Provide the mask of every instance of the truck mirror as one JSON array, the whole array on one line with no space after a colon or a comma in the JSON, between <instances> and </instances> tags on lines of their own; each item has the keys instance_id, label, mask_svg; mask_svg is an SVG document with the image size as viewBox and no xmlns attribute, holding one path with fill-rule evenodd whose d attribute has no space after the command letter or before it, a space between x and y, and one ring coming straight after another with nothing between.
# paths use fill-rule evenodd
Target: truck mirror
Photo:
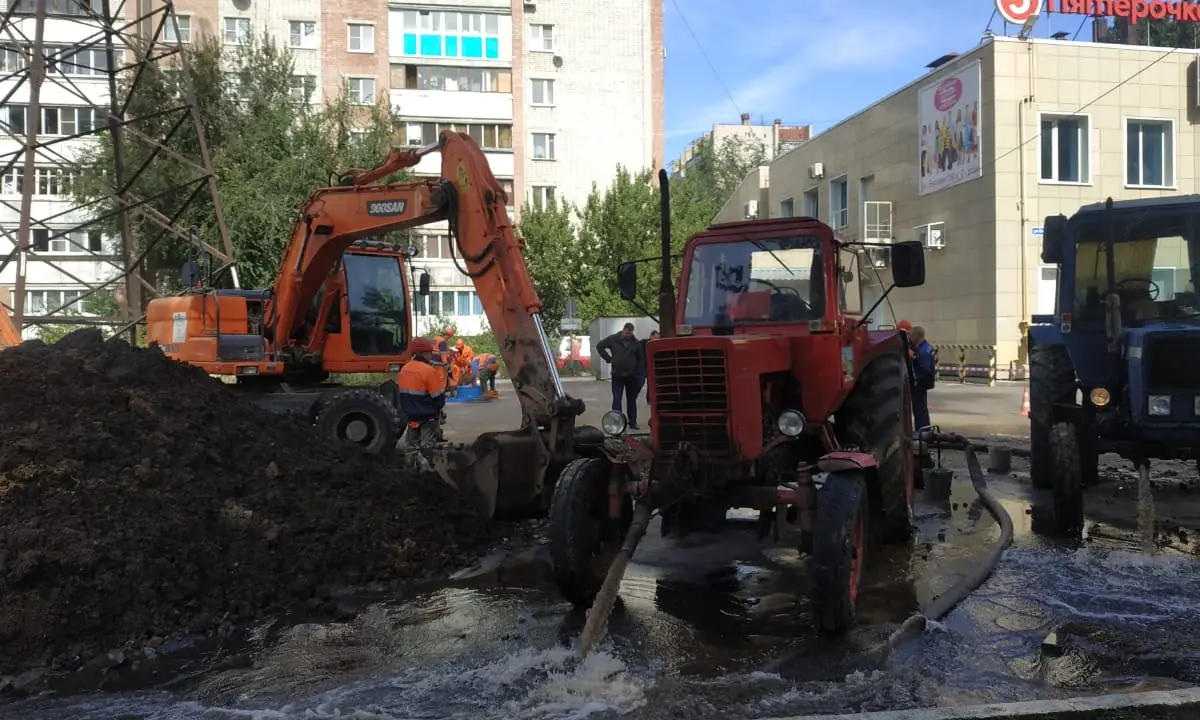
<instances>
[{"instance_id":1,"label":"truck mirror","mask_svg":"<svg viewBox=\"0 0 1200 720\"><path fill-rule=\"evenodd\" d=\"M199 283L201 276L201 269L199 264L193 260L188 260L183 265L181 269L181 281L183 286L187 288L195 287Z\"/></svg>"},{"instance_id":2,"label":"truck mirror","mask_svg":"<svg viewBox=\"0 0 1200 720\"><path fill-rule=\"evenodd\" d=\"M430 292L431 282L431 278L428 272L423 272L419 277L419 286L418 293L422 296L428 296Z\"/></svg>"},{"instance_id":3,"label":"truck mirror","mask_svg":"<svg viewBox=\"0 0 1200 720\"><path fill-rule=\"evenodd\" d=\"M1043 263L1057 265L1063 261L1064 246L1066 238L1067 218L1062 214L1055 216L1047 216L1044 221L1041 256Z\"/></svg>"},{"instance_id":4,"label":"truck mirror","mask_svg":"<svg viewBox=\"0 0 1200 720\"><path fill-rule=\"evenodd\" d=\"M635 263L629 262L619 264L618 271L618 277L619 293L621 298L626 301L632 301L636 298L637 290L637 267Z\"/></svg>"},{"instance_id":5,"label":"truck mirror","mask_svg":"<svg viewBox=\"0 0 1200 720\"><path fill-rule=\"evenodd\" d=\"M892 277L894 286L904 288L922 286L925 280L925 258L923 244L919 241L905 241L892 244L891 251Z\"/></svg>"}]
</instances>

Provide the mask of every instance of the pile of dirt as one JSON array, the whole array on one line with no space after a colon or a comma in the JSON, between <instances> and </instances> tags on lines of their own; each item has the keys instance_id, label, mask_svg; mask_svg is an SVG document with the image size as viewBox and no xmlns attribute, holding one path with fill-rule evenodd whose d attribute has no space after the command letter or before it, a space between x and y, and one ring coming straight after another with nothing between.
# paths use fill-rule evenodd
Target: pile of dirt
<instances>
[{"instance_id":1,"label":"pile of dirt","mask_svg":"<svg viewBox=\"0 0 1200 720\"><path fill-rule=\"evenodd\" d=\"M351 447L325 444L301 421L265 412L202 371L170 360L156 349L137 349L118 339L104 341L98 331L80 330L51 346L36 341L0 353L0 674L66 657L83 656L183 630L209 630L296 603L314 605L336 587L428 577L468 562L490 541L485 525L440 481L407 477L396 458L370 456Z\"/></svg>"}]
</instances>

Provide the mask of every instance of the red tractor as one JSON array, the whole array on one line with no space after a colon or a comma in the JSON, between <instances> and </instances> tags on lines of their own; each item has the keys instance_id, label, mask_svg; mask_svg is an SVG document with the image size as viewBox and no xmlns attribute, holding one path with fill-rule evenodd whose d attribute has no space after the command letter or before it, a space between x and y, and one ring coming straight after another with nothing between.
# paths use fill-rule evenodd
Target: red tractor
<instances>
[{"instance_id":1,"label":"red tractor","mask_svg":"<svg viewBox=\"0 0 1200 720\"><path fill-rule=\"evenodd\" d=\"M914 476L919 471L914 453L907 336L895 330L868 331L860 289L858 248L838 240L828 225L805 217L718 224L691 238L684 247L678 302L671 283L667 181L661 177L664 197L660 293L661 337L646 345L652 432L648 438L624 434L626 419L615 411L604 416L603 430L611 437L603 452L576 459L561 471L550 506L551 548L557 582L565 598L582 607L593 603L618 553L631 554L653 512L660 516L663 534L678 535L724 519L730 508L758 509L761 535L796 539L797 549L809 556L813 597L821 630L838 633L853 624L863 568L873 541L904 543L911 537ZM890 244L892 288L924 284L924 254L919 242ZM635 300L638 264L626 263L618 270L622 297Z\"/></svg>"}]
</instances>

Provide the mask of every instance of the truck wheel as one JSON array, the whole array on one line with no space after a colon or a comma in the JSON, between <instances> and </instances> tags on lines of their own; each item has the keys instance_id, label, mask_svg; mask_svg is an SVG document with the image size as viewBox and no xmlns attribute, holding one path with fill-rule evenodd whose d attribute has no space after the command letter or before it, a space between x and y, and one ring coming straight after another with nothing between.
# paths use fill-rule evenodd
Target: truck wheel
<instances>
[{"instance_id":1,"label":"truck wheel","mask_svg":"<svg viewBox=\"0 0 1200 720\"><path fill-rule=\"evenodd\" d=\"M1064 536L1075 537L1081 534L1083 527L1083 481L1084 469L1080 451L1077 427L1073 423L1063 422L1052 425L1050 429L1050 457L1053 475L1053 494L1054 524L1057 531Z\"/></svg>"},{"instance_id":2,"label":"truck wheel","mask_svg":"<svg viewBox=\"0 0 1200 720\"><path fill-rule=\"evenodd\" d=\"M881 538L885 543L898 544L906 542L912 534L912 487L917 473L912 432L908 429L911 416L911 385L908 372L908 363L898 354L887 354L876 359L859 376L852 391L836 414L836 425L843 430L843 438L873 455L877 463L879 508L881 512Z\"/></svg>"},{"instance_id":3,"label":"truck wheel","mask_svg":"<svg viewBox=\"0 0 1200 720\"><path fill-rule=\"evenodd\" d=\"M335 393L325 401L316 421L317 431L326 439L352 443L371 453L381 453L395 448L399 435L399 425L397 415L393 407L383 396L371 389L352 389Z\"/></svg>"},{"instance_id":4,"label":"truck wheel","mask_svg":"<svg viewBox=\"0 0 1200 720\"><path fill-rule=\"evenodd\" d=\"M823 632L841 633L853 625L870 530L870 516L866 482L862 472L839 472L829 473L817 496L817 511L812 542L813 546L811 561L812 590L819 627Z\"/></svg>"},{"instance_id":5,"label":"truck wheel","mask_svg":"<svg viewBox=\"0 0 1200 720\"><path fill-rule=\"evenodd\" d=\"M608 487L611 465L607 460L596 458L581 458L570 462L563 470L554 488L550 507L549 528L550 550L555 580L563 597L577 607L589 607L598 592L632 522L633 506L631 498L626 496L621 499L622 516L619 522L609 518L609 502Z\"/></svg>"},{"instance_id":6,"label":"truck wheel","mask_svg":"<svg viewBox=\"0 0 1200 720\"><path fill-rule=\"evenodd\" d=\"M1053 461L1050 454L1050 436L1054 406L1059 405L1073 405L1075 400L1076 382L1072 363L1065 347L1058 345L1034 345L1029 356L1030 371L1029 390L1030 407L1029 411L1030 427L1030 475L1033 486L1038 489L1050 489L1054 484Z\"/></svg>"}]
</instances>

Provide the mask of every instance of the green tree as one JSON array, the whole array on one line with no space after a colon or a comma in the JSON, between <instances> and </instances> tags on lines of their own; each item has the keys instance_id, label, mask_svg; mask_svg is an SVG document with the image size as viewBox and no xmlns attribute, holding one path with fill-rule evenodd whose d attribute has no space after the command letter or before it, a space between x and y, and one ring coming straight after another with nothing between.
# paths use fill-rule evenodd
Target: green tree
<instances>
[{"instance_id":1,"label":"green tree","mask_svg":"<svg viewBox=\"0 0 1200 720\"><path fill-rule=\"evenodd\" d=\"M221 202L243 285L266 288L271 282L302 205L312 191L336 181L334 173L348 168L376 166L392 145L393 119L387 107L357 107L338 96L320 108L294 97L291 51L265 36L253 38L247 46L232 49L207 36L187 47L187 65L221 194ZM214 208L195 167L183 159L200 158L198 140L183 109L182 72L159 63L144 67L135 84L132 76L124 78L118 92L133 121L126 134L124 166L131 172L145 164L145 170L129 184L130 193L162 217L180 216L175 227L197 227L201 238L219 248ZM96 203L101 211L111 211L116 206L106 197L113 187L114 149L111 134L103 132L98 143L79 157L80 173L73 191L81 203ZM149 250L142 274L163 290L177 287L179 268L192 250L177 240L165 239ZM135 256L163 231L144 213L130 213ZM178 157L165 152L153 157L153 145L144 139L170 137L164 145ZM102 224L111 236L118 237L115 214Z\"/></svg>"},{"instance_id":2,"label":"green tree","mask_svg":"<svg viewBox=\"0 0 1200 720\"><path fill-rule=\"evenodd\" d=\"M522 209L518 232L525 240L525 259L532 281L542 302L544 323L548 332L556 332L565 311L567 299L578 296L582 288L580 280L587 272L584 254L575 226L575 212L564 199L555 204L544 208L540 202L526 203Z\"/></svg>"}]
</instances>

